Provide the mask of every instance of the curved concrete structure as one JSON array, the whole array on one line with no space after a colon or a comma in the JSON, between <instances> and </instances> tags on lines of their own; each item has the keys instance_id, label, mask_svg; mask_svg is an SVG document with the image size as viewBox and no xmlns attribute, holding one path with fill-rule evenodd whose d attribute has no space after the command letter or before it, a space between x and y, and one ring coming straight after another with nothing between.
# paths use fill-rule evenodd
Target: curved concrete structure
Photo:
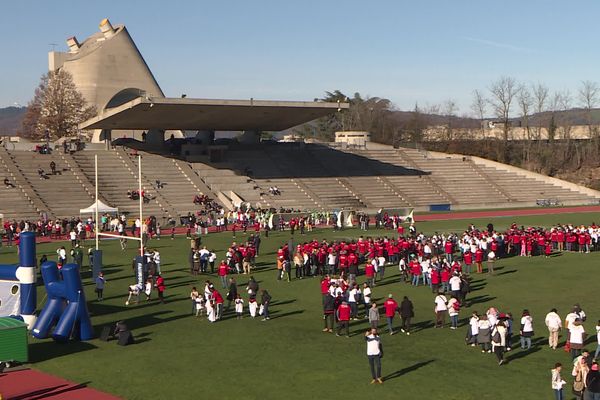
<instances>
[{"instance_id":1,"label":"curved concrete structure","mask_svg":"<svg viewBox=\"0 0 600 400\"><path fill-rule=\"evenodd\" d=\"M99 27L100 31L90 36L81 43L74 37L67 39L70 52L49 52L49 70L56 70L62 69L70 73L76 86L90 105L95 105L98 112L118 106L137 97L164 97L164 94L126 28L122 25L113 27L107 19L103 19ZM95 130L93 141L100 141L100 130ZM124 132L114 131L114 137L123 136ZM131 131L126 131L127 136L133 135Z\"/></svg>"}]
</instances>

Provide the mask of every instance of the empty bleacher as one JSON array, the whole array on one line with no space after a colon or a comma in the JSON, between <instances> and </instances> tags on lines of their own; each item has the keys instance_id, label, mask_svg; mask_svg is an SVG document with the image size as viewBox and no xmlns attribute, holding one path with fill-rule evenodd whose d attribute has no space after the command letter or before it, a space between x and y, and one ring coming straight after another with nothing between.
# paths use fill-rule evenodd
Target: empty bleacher
<instances>
[{"instance_id":1,"label":"empty bleacher","mask_svg":"<svg viewBox=\"0 0 600 400\"><path fill-rule=\"evenodd\" d=\"M79 209L88 207L93 201L93 193L89 192L87 188L82 185L60 154L56 152L52 154L41 154L34 152L13 150L8 153L14 164L34 191L42 201L49 216L61 218L70 217L79 213ZM51 161L56 164L56 174L52 175L50 165ZM41 168L45 172L41 177L38 172Z\"/></svg>"}]
</instances>

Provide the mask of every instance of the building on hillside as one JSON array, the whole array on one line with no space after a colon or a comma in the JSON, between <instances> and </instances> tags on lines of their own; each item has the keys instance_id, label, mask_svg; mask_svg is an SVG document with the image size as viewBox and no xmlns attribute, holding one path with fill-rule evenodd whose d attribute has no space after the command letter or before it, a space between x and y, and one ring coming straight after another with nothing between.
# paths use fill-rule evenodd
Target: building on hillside
<instances>
[{"instance_id":1,"label":"building on hillside","mask_svg":"<svg viewBox=\"0 0 600 400\"><path fill-rule=\"evenodd\" d=\"M370 142L370 133L365 131L339 131L335 133L335 143L341 143L347 146L362 147L366 147L368 142Z\"/></svg>"},{"instance_id":2,"label":"building on hillside","mask_svg":"<svg viewBox=\"0 0 600 400\"><path fill-rule=\"evenodd\" d=\"M450 131L447 125L442 125L430 126L425 129L423 137L425 141L462 140L503 139L504 135L503 123L494 123L490 124L486 120L480 128L455 128ZM529 128L521 126L510 126L508 134L508 140L548 140L548 131L547 127L530 126ZM572 126L557 126L555 132L555 139L559 140L566 139L591 139L590 130L587 125L574 125ZM591 126L593 130L600 131L600 126Z\"/></svg>"}]
</instances>

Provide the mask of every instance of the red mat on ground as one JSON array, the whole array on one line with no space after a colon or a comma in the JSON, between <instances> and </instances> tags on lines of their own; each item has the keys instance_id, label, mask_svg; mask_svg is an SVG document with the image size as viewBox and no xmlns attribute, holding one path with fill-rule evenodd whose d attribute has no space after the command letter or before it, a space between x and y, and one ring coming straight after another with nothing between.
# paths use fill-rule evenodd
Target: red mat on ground
<instances>
[{"instance_id":1,"label":"red mat on ground","mask_svg":"<svg viewBox=\"0 0 600 400\"><path fill-rule=\"evenodd\" d=\"M537 215L558 214L562 214L586 212L600 212L600 206L576 206L572 207L548 208L531 209L503 210L477 211L461 212L459 211L455 212L420 215L415 215L415 221L421 221L448 220L458 219L479 218L493 217Z\"/></svg>"},{"instance_id":2,"label":"red mat on ground","mask_svg":"<svg viewBox=\"0 0 600 400\"><path fill-rule=\"evenodd\" d=\"M0 374L0 392L3 400L36 400L40 399L61 400L119 400L119 398L87 387L85 382L78 384L44 373L30 369L25 369L6 372Z\"/></svg>"}]
</instances>

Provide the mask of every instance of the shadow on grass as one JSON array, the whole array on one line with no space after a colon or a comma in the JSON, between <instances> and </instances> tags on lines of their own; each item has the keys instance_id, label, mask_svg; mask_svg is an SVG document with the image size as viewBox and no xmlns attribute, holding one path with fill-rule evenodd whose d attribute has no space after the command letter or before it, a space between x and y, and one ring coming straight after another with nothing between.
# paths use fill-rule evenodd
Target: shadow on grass
<instances>
[{"instance_id":1,"label":"shadow on grass","mask_svg":"<svg viewBox=\"0 0 600 400\"><path fill-rule=\"evenodd\" d=\"M34 363L46 361L54 358L95 349L98 347L88 342L75 341L71 341L64 343L60 342L56 342L53 340L44 340L46 341L30 343L29 348L30 362Z\"/></svg>"},{"instance_id":2,"label":"shadow on grass","mask_svg":"<svg viewBox=\"0 0 600 400\"><path fill-rule=\"evenodd\" d=\"M386 381L393 379L398 378L416 370L417 370L437 360L433 359L430 359L430 360L425 361L414 364L410 366L394 372L382 378L385 382Z\"/></svg>"},{"instance_id":3,"label":"shadow on grass","mask_svg":"<svg viewBox=\"0 0 600 400\"><path fill-rule=\"evenodd\" d=\"M528 350L521 350L518 352L512 354L506 358L506 362L511 362L528 356L541 350L541 346L535 346Z\"/></svg>"},{"instance_id":4,"label":"shadow on grass","mask_svg":"<svg viewBox=\"0 0 600 400\"><path fill-rule=\"evenodd\" d=\"M281 314L280 315L278 311L269 312L271 313L269 314L274 316L270 317L271 320L281 318L287 317L293 315L300 314L304 313L305 310L301 309L303 310L297 310L288 312Z\"/></svg>"},{"instance_id":5,"label":"shadow on grass","mask_svg":"<svg viewBox=\"0 0 600 400\"><path fill-rule=\"evenodd\" d=\"M517 272L516 268L511 270L504 271L502 272L497 274L497 276L505 275L507 274L511 274Z\"/></svg>"},{"instance_id":6,"label":"shadow on grass","mask_svg":"<svg viewBox=\"0 0 600 400\"><path fill-rule=\"evenodd\" d=\"M414 333L427 329L432 328L435 326L434 322L431 320L425 320L427 321L422 321L412 325L412 327L411 331Z\"/></svg>"},{"instance_id":7,"label":"shadow on grass","mask_svg":"<svg viewBox=\"0 0 600 400\"><path fill-rule=\"evenodd\" d=\"M480 296L476 296L465 300L465 303L468 303L467 307L472 307L473 305L488 302L497 298L494 296L482 295Z\"/></svg>"}]
</instances>

